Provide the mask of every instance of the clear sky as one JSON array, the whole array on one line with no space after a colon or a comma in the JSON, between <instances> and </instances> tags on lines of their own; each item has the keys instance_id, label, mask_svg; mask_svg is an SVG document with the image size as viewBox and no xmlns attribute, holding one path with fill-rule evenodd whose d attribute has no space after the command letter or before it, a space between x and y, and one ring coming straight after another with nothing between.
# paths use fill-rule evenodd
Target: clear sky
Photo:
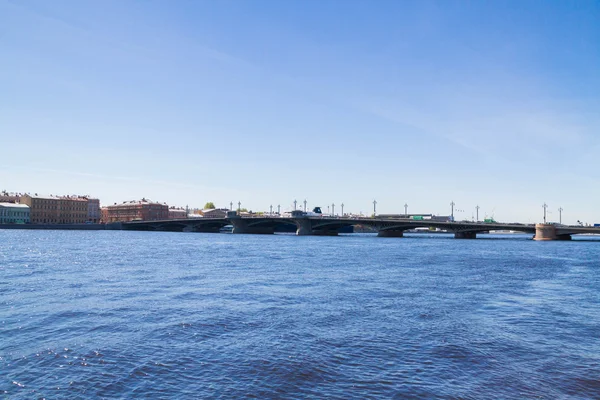
<instances>
[{"instance_id":1,"label":"clear sky","mask_svg":"<svg viewBox=\"0 0 600 400\"><path fill-rule=\"evenodd\" d=\"M179 206L201 206L208 200L225 207L232 201L252 210L268 210L269 204L290 208L293 200L308 200L309 206L345 203L345 211L369 213L376 198L379 213L402 212L405 201L411 212L449 214L451 201L455 200L458 218L471 218L478 203L481 217L493 214L498 221L536 222L542 218L542 203L549 204L549 220L558 220L558 207L564 207L563 222L600 222L600 3L596 1L344 1L340 0L272 1L92 1L0 1L0 190L53 194L91 194L106 204L145 197Z\"/></svg>"}]
</instances>

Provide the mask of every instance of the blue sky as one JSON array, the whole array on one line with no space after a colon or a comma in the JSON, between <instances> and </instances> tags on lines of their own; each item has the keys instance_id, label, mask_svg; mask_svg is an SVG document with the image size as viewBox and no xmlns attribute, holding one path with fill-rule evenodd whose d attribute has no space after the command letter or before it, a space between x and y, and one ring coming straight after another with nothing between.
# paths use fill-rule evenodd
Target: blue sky
<instances>
[{"instance_id":1,"label":"blue sky","mask_svg":"<svg viewBox=\"0 0 600 400\"><path fill-rule=\"evenodd\" d=\"M0 189L51 194L85 193L99 197L104 204L145 197L175 205L200 206L210 200L221 206L238 201L251 210L267 210L270 204L289 208L293 200L308 199L309 206L345 203L345 211L369 213L376 198L379 213L401 212L406 201L410 212L448 213L453 199L460 218L471 218L478 203L481 217L493 214L497 220L531 222L541 220L543 202L549 203L550 219L558 220L558 206L564 207L563 222L600 222L600 2L502 1L492 2L406 1L14 1L0 0L0 142L3 150L0 162Z\"/></svg>"}]
</instances>

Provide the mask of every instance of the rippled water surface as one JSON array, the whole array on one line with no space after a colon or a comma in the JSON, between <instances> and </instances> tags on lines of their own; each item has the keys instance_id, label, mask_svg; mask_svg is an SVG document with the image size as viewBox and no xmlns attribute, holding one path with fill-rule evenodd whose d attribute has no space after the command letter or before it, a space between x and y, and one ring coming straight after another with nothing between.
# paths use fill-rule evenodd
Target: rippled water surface
<instances>
[{"instance_id":1,"label":"rippled water surface","mask_svg":"<svg viewBox=\"0 0 600 400\"><path fill-rule=\"evenodd\" d=\"M487 398L576 399L600 398L600 241L539 242L517 235L500 239L456 240L442 235L384 238L358 234L336 237L312 237L104 231L0 231L0 397L15 398L336 398L340 399L397 398Z\"/></svg>"}]
</instances>

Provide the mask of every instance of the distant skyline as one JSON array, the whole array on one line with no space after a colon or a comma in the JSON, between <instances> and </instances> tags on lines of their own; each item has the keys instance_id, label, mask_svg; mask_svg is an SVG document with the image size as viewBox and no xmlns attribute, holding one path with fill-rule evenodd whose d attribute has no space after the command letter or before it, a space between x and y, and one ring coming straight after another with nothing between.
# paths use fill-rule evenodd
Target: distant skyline
<instances>
[{"instance_id":1,"label":"distant skyline","mask_svg":"<svg viewBox=\"0 0 600 400\"><path fill-rule=\"evenodd\" d=\"M310 207L345 203L344 211L371 214L373 198L380 213L403 213L406 202L410 213L450 214L450 201L456 202L456 218L471 219L478 204L480 218L493 215L498 221L540 222L547 202L550 221L558 221L558 207L563 207L563 223L600 223L600 23L600 4L596 1L559 2L537 1L468 2L452 1L120 1L0 1L0 165L0 190L49 194L87 194L100 198L104 205L145 197L175 206L201 207L210 200L221 208L240 201L245 209L268 211L270 205L291 209L293 200L307 200Z\"/></svg>"}]
</instances>

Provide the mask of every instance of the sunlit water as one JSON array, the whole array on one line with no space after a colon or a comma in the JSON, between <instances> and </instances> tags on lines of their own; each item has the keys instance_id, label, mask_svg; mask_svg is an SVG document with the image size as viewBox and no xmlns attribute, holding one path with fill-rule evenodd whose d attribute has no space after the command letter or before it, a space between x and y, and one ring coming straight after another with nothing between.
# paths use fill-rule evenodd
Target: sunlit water
<instances>
[{"instance_id":1,"label":"sunlit water","mask_svg":"<svg viewBox=\"0 0 600 400\"><path fill-rule=\"evenodd\" d=\"M600 241L587 240L568 242L532 242L529 236L509 235L496 240L490 234L477 240L457 240L441 235L383 238L366 235L315 237L101 231L0 231L0 397L15 398L335 398L339 399L396 398L566 398L579 399L600 398Z\"/></svg>"}]
</instances>

